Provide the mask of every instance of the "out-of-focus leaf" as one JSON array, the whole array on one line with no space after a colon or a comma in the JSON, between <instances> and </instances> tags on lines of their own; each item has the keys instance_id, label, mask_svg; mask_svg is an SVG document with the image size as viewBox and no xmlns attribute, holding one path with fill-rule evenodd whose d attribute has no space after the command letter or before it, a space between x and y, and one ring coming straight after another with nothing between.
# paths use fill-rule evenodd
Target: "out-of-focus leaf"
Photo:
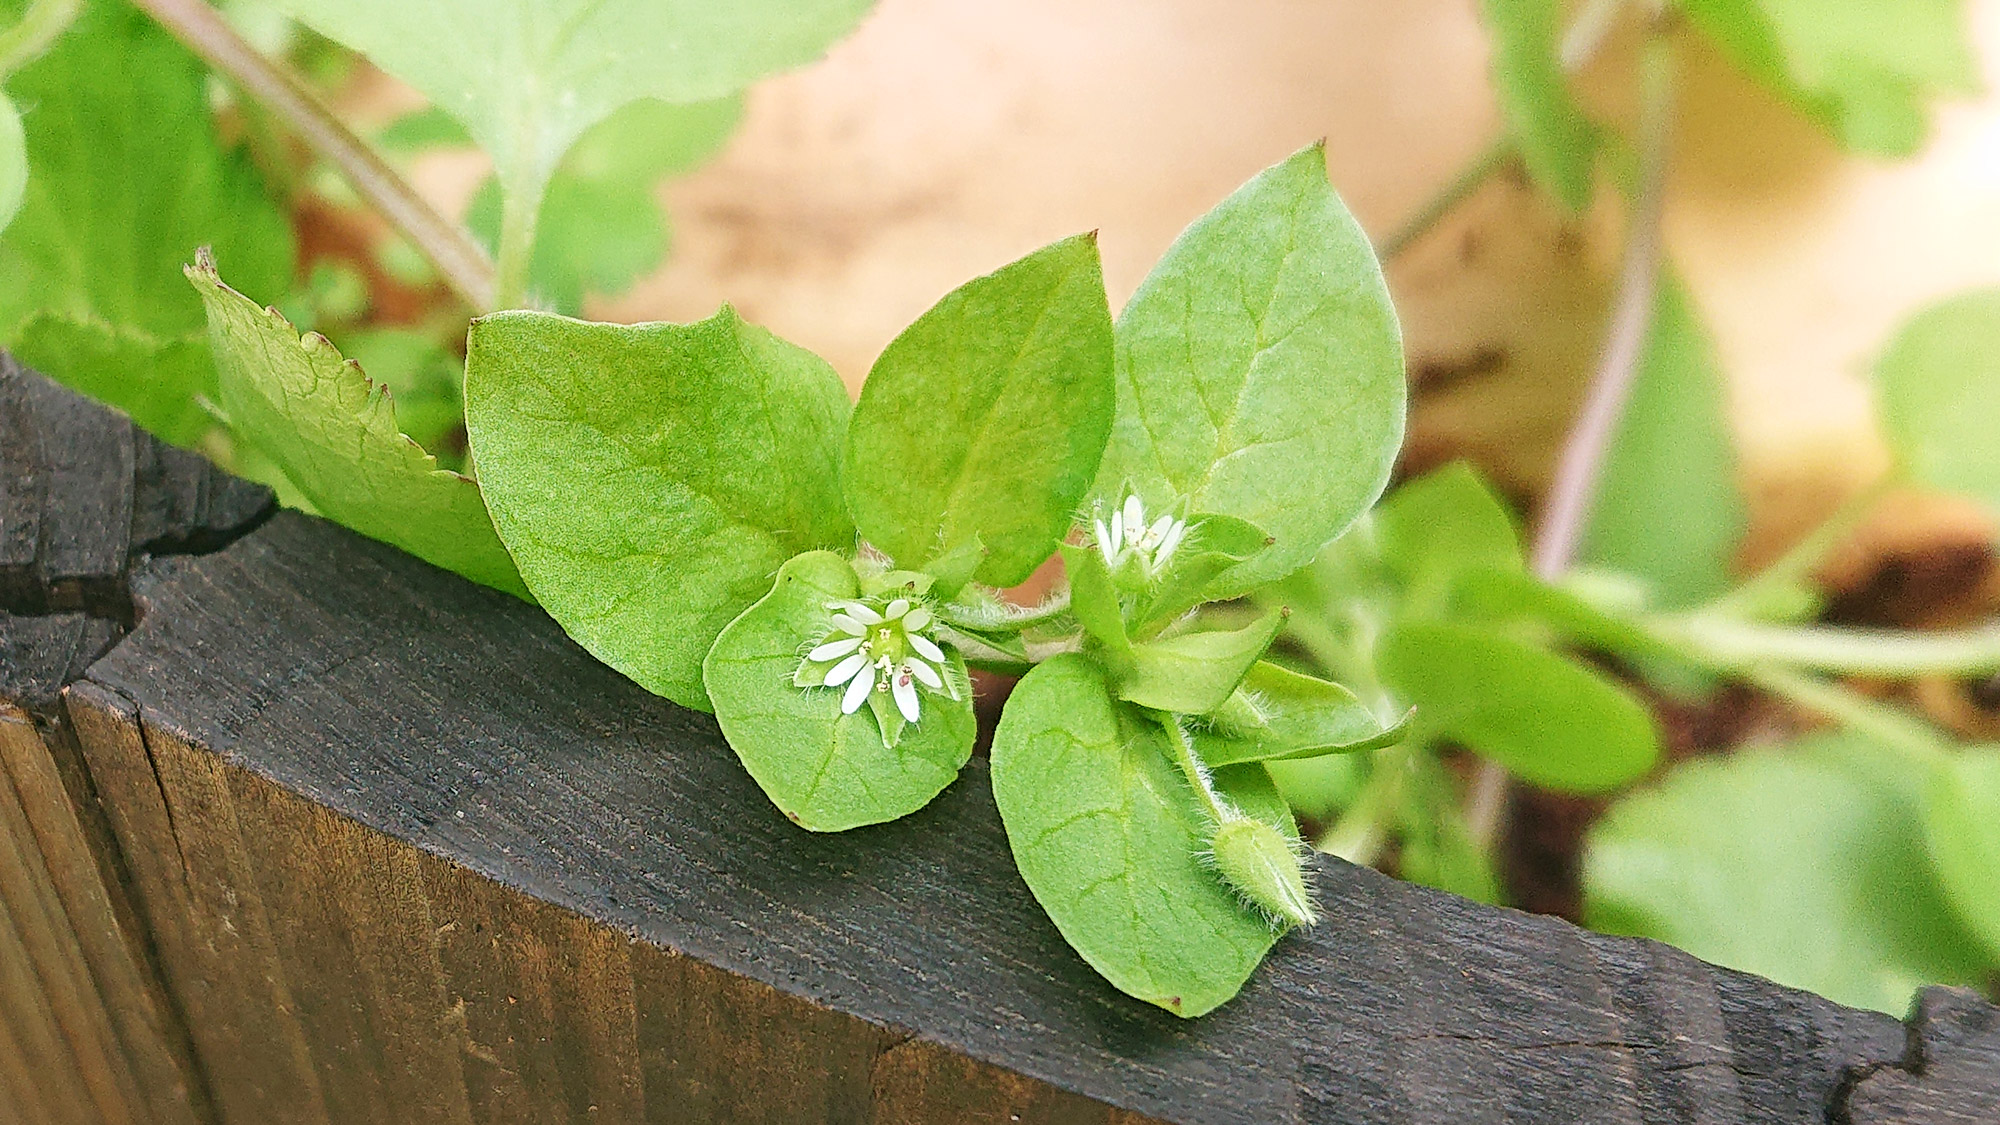
<instances>
[{"instance_id":1,"label":"out-of-focus leaf","mask_svg":"<svg viewBox=\"0 0 2000 1125\"><path fill-rule=\"evenodd\" d=\"M1988 747L1954 754L1941 766L1928 794L1925 825L1930 854L1951 903L1968 927L1984 942L1991 960L2000 965L2000 748Z\"/></svg>"},{"instance_id":2,"label":"out-of-focus leaf","mask_svg":"<svg viewBox=\"0 0 2000 1125\"><path fill-rule=\"evenodd\" d=\"M1875 368L1880 416L1886 436L1904 471L1931 487L1973 496L2000 513L2000 381L2000 288L1959 295L1922 311L1900 330Z\"/></svg>"},{"instance_id":3,"label":"out-of-focus leaf","mask_svg":"<svg viewBox=\"0 0 2000 1125\"><path fill-rule=\"evenodd\" d=\"M1678 281L1663 278L1632 394L1603 465L1594 508L1583 539L1582 556L1589 563L1638 576L1648 582L1654 603L1666 608L1685 607L1722 593L1731 583L1731 566L1746 526L1745 502L1738 483L1723 380L1712 343Z\"/></svg>"},{"instance_id":4,"label":"out-of-focus leaf","mask_svg":"<svg viewBox=\"0 0 2000 1125\"><path fill-rule=\"evenodd\" d=\"M1675 0L1744 69L1826 127L1846 149L1869 154L1900 157L1913 153L1924 140L1926 102L1939 94L1971 92L1977 85L1976 68L1961 0Z\"/></svg>"},{"instance_id":5,"label":"out-of-focus leaf","mask_svg":"<svg viewBox=\"0 0 2000 1125\"><path fill-rule=\"evenodd\" d=\"M215 363L206 333L160 340L139 329L115 326L96 319L43 311L30 316L18 330L12 349L19 360L56 378L71 389L118 407L144 428L165 441L193 449L218 423L200 401L217 399Z\"/></svg>"},{"instance_id":6,"label":"out-of-focus leaf","mask_svg":"<svg viewBox=\"0 0 2000 1125\"><path fill-rule=\"evenodd\" d=\"M1494 36L1491 67L1503 114L1529 174L1539 186L1571 212L1578 212L1590 201L1597 133L1569 93L1558 52L1565 6L1562 0L1483 0L1483 14Z\"/></svg>"},{"instance_id":7,"label":"out-of-focus leaf","mask_svg":"<svg viewBox=\"0 0 2000 1125\"><path fill-rule=\"evenodd\" d=\"M1891 753L1850 738L1816 737L1782 750L1756 751L1685 764L1655 788L1625 797L1590 831L1585 858L1585 919L1594 929L1661 939L1706 960L1753 973L1848 1004L1902 1015L1915 988L1930 983L1977 985L1995 964L1958 922L1932 875L1924 853L1922 820L1905 767Z\"/></svg>"},{"instance_id":8,"label":"out-of-focus leaf","mask_svg":"<svg viewBox=\"0 0 2000 1125\"><path fill-rule=\"evenodd\" d=\"M1374 543L1384 564L1402 583L1409 613L1433 614L1443 609L1452 585L1460 574L1473 570L1522 571L1522 547L1511 515L1469 465L1455 462L1400 487L1375 510Z\"/></svg>"}]
</instances>

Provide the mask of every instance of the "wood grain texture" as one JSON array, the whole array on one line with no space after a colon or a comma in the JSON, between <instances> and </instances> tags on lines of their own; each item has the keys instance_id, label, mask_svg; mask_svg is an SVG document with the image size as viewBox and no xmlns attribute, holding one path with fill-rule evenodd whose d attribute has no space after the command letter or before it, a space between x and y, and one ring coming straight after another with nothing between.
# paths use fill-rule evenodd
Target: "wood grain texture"
<instances>
[{"instance_id":1,"label":"wood grain texture","mask_svg":"<svg viewBox=\"0 0 2000 1125\"><path fill-rule=\"evenodd\" d=\"M1285 940L1240 999L1204 1020L1185 1022L1116 994L1065 946L1015 875L978 761L934 805L904 821L829 837L799 831L770 809L707 719L651 697L582 654L538 611L321 522L285 513L223 552L134 577L141 625L74 688L69 703L100 785L120 774L158 809L118 830L126 850L154 855L163 897L196 868L224 892L171 909L225 917L257 950L207 959L200 940L167 961L173 984L283 1015L259 1040L301 1044L320 1085L441 1081L432 1103L441 1120L969 1120L1257 1122L1822 1122L1905 1058L1905 1025L1709 965L1655 943L1592 935L1554 919L1492 909L1327 859L1316 874L1323 926ZM385 1073L369 1054L436 1029L457 1063L419 1052L420 1076ZM396 951L397 985L362 952L362 937ZM364 1118L322 1096L329 1121ZM249 965L256 990L221 979ZM347 990L346 1009L308 998Z\"/></svg>"}]
</instances>

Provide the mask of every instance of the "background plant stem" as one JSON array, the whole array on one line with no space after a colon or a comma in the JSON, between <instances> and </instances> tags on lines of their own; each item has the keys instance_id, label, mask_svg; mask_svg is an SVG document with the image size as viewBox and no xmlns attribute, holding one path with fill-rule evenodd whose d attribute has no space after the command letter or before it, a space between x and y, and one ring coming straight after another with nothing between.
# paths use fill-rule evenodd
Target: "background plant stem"
<instances>
[{"instance_id":1,"label":"background plant stem","mask_svg":"<svg viewBox=\"0 0 2000 1125\"><path fill-rule=\"evenodd\" d=\"M511 182L503 181L501 187L501 216L497 252L497 276L495 308L520 308L527 298L538 217L547 182L545 178L530 183L523 177Z\"/></svg>"},{"instance_id":2,"label":"background plant stem","mask_svg":"<svg viewBox=\"0 0 2000 1125\"><path fill-rule=\"evenodd\" d=\"M312 149L338 168L356 191L429 260L449 287L478 312L495 308L496 283L493 263L484 251L465 231L436 212L386 161L333 115L301 81L251 47L203 0L132 0L187 47L282 120Z\"/></svg>"},{"instance_id":3,"label":"background plant stem","mask_svg":"<svg viewBox=\"0 0 2000 1125\"><path fill-rule=\"evenodd\" d=\"M1382 240L1378 247L1378 256L1385 261L1400 255L1473 194L1494 174L1514 159L1519 152L1512 136L1503 136L1485 149L1401 226Z\"/></svg>"},{"instance_id":4,"label":"background plant stem","mask_svg":"<svg viewBox=\"0 0 2000 1125\"><path fill-rule=\"evenodd\" d=\"M1712 609L1724 612L1758 604L1765 597L1805 583L1831 552L1851 536L1899 481L1897 474L1891 472L1850 496L1822 523L1748 581L1716 601Z\"/></svg>"},{"instance_id":5,"label":"background plant stem","mask_svg":"<svg viewBox=\"0 0 2000 1125\"><path fill-rule=\"evenodd\" d=\"M82 0L35 0L22 15L18 22L0 33L0 80L13 73L45 51L69 25L81 9Z\"/></svg>"}]
</instances>

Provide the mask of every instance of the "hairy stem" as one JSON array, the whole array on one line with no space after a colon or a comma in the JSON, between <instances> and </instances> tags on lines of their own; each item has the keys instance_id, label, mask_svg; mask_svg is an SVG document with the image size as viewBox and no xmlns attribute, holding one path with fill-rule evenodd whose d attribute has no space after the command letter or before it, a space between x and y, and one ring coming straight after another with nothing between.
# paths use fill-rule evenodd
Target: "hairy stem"
<instances>
[{"instance_id":1,"label":"hairy stem","mask_svg":"<svg viewBox=\"0 0 2000 1125\"><path fill-rule=\"evenodd\" d=\"M16 24L0 32L0 80L13 73L42 54L69 25L81 9L83 0L34 0Z\"/></svg>"},{"instance_id":2,"label":"hairy stem","mask_svg":"<svg viewBox=\"0 0 2000 1125\"><path fill-rule=\"evenodd\" d=\"M1513 160L1519 153L1513 138L1504 136L1491 144L1397 229L1383 239L1378 248L1378 256L1385 261L1399 256L1478 190L1493 175Z\"/></svg>"},{"instance_id":3,"label":"hairy stem","mask_svg":"<svg viewBox=\"0 0 2000 1125\"><path fill-rule=\"evenodd\" d=\"M282 120L316 152L339 169L355 190L430 261L450 288L477 311L493 309L496 290L493 263L466 232L436 212L385 160L334 116L300 80L249 46L205 0L132 0L187 47Z\"/></svg>"},{"instance_id":4,"label":"hairy stem","mask_svg":"<svg viewBox=\"0 0 2000 1125\"><path fill-rule=\"evenodd\" d=\"M1674 56L1671 42L1656 29L1647 41L1641 65L1640 177L1607 338L1582 411L1565 442L1533 549L1532 568L1537 576L1552 583L1568 570L1574 560L1595 499L1605 458L1634 384L1653 317L1661 253L1661 218L1670 153L1674 96ZM1504 767L1484 760L1472 785L1465 819L1476 842L1485 847L1495 839L1508 796Z\"/></svg>"},{"instance_id":5,"label":"hairy stem","mask_svg":"<svg viewBox=\"0 0 2000 1125\"><path fill-rule=\"evenodd\" d=\"M1217 826L1236 819L1240 816L1216 790L1208 770L1199 757L1188 734L1179 717L1174 715L1160 715L1160 721L1172 749L1175 762L1189 783L1204 811Z\"/></svg>"}]
</instances>

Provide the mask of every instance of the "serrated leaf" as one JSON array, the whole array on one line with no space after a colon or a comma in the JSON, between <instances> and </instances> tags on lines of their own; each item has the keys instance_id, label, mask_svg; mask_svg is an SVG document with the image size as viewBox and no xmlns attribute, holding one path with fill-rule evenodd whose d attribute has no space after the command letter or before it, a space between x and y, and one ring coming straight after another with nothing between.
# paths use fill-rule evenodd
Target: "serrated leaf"
<instances>
[{"instance_id":1,"label":"serrated leaf","mask_svg":"<svg viewBox=\"0 0 2000 1125\"><path fill-rule=\"evenodd\" d=\"M586 296L617 296L664 259L670 243L668 224L654 191L660 179L692 167L721 147L741 116L741 98L732 97L689 105L670 105L649 99L629 104L589 130L564 157L543 196L530 269L530 286L538 298L562 313L580 312ZM491 249L497 244L501 215L499 180L490 177L473 197L464 222Z\"/></svg>"},{"instance_id":2,"label":"serrated leaf","mask_svg":"<svg viewBox=\"0 0 2000 1125\"><path fill-rule=\"evenodd\" d=\"M2000 457L1995 454L1995 437L2000 431L2000 330L2000 288L1958 295L1921 311L1898 332L1875 368L1879 412L1885 435L1903 470L1920 482L1942 490L1970 495L2000 513Z\"/></svg>"},{"instance_id":3,"label":"serrated leaf","mask_svg":"<svg viewBox=\"0 0 2000 1125\"><path fill-rule=\"evenodd\" d=\"M395 402L397 422L402 432L433 454L445 468L459 468L463 459L452 446L463 447L462 364L434 334L401 328L375 328L354 331L343 336L343 352L389 392Z\"/></svg>"},{"instance_id":4,"label":"serrated leaf","mask_svg":"<svg viewBox=\"0 0 2000 1125\"><path fill-rule=\"evenodd\" d=\"M1345 687L1259 660L1224 706L1216 712L1212 726L1196 731L1196 741L1204 761L1213 768L1236 763L1307 759L1331 753L1360 751L1394 743L1402 737L1408 719L1385 723Z\"/></svg>"},{"instance_id":5,"label":"serrated leaf","mask_svg":"<svg viewBox=\"0 0 2000 1125\"><path fill-rule=\"evenodd\" d=\"M2000 748L1981 747L1948 756L1933 777L1924 811L1925 837L1934 867L1949 901L1966 927L1983 942L1991 964L2000 965Z\"/></svg>"},{"instance_id":6,"label":"serrated leaf","mask_svg":"<svg viewBox=\"0 0 2000 1125\"><path fill-rule=\"evenodd\" d=\"M4 93L0 93L0 232L4 232L19 209L26 186L28 174L25 136L18 113Z\"/></svg>"},{"instance_id":7,"label":"serrated leaf","mask_svg":"<svg viewBox=\"0 0 2000 1125\"><path fill-rule=\"evenodd\" d=\"M1817 737L1782 750L1752 750L1683 764L1659 786L1623 798L1591 829L1584 854L1585 920L1596 930L1657 938L1702 958L1852 1005L1903 1015L1917 986L1931 983L1976 985L1995 964L1959 925L1927 868L1919 813L1908 794L1922 790L1894 754L1857 739Z\"/></svg>"},{"instance_id":8,"label":"serrated leaf","mask_svg":"<svg viewBox=\"0 0 2000 1125\"><path fill-rule=\"evenodd\" d=\"M1974 91L1978 79L1960 0L1676 0L1696 25L1716 40L1745 70L1827 128L1843 146L1853 151L1884 156L1907 156L1920 147L1926 132L1925 105L1934 95Z\"/></svg>"},{"instance_id":9,"label":"serrated leaf","mask_svg":"<svg viewBox=\"0 0 2000 1125\"><path fill-rule=\"evenodd\" d=\"M31 315L18 330L11 349L17 358L74 390L125 411L140 427L173 444L193 449L217 424L200 399L216 400L216 364L205 333L160 340L140 330L60 313L44 312Z\"/></svg>"},{"instance_id":10,"label":"serrated leaf","mask_svg":"<svg viewBox=\"0 0 2000 1125\"><path fill-rule=\"evenodd\" d=\"M799 688L792 680L803 654L833 629L828 602L854 598L861 588L850 563L824 550L801 555L783 564L769 593L726 627L706 657L703 676L719 723L732 748L772 802L794 822L814 831L836 831L895 819L923 807L955 778L972 753L976 727L970 687L957 654L948 654L957 700L927 691L920 696L920 721L906 725L892 706L896 733L887 739L875 713L842 714L840 688Z\"/></svg>"},{"instance_id":11,"label":"serrated leaf","mask_svg":"<svg viewBox=\"0 0 2000 1125\"><path fill-rule=\"evenodd\" d=\"M1413 621L1397 625L1384 639L1377 655L1383 681L1416 706L1415 724L1429 736L1450 738L1536 785L1567 792L1601 792L1640 779L1659 758L1659 740L1647 710L1625 690L1565 658L1508 637L1457 623Z\"/></svg>"},{"instance_id":12,"label":"serrated leaf","mask_svg":"<svg viewBox=\"0 0 2000 1125\"><path fill-rule=\"evenodd\" d=\"M433 459L398 429L390 397L321 335L300 336L285 319L223 284L205 254L185 272L207 309L219 383L220 402L234 432L273 460L320 514L472 580L524 597L527 593L489 519L477 485L467 477L437 468Z\"/></svg>"},{"instance_id":13,"label":"serrated leaf","mask_svg":"<svg viewBox=\"0 0 2000 1125\"><path fill-rule=\"evenodd\" d=\"M1464 572L1487 569L1518 572L1524 569L1519 536L1511 515L1471 467L1461 462L1445 466L1399 487L1375 510L1373 542L1386 569L1402 583L1409 612L1432 615L1444 609L1454 582Z\"/></svg>"},{"instance_id":14,"label":"serrated leaf","mask_svg":"<svg viewBox=\"0 0 2000 1125\"><path fill-rule=\"evenodd\" d=\"M1153 710L1190 715L1204 715L1224 705L1284 625L1284 613L1277 610L1238 630L1194 632L1167 637L1132 646L1130 671L1118 681L1118 698Z\"/></svg>"},{"instance_id":15,"label":"serrated leaf","mask_svg":"<svg viewBox=\"0 0 2000 1125\"><path fill-rule=\"evenodd\" d=\"M1603 464L1594 506L1580 546L1584 561L1646 580L1656 604L1666 609L1690 606L1719 595L1733 584L1733 562L1747 528L1746 504L1737 481L1735 447L1728 420L1726 388L1712 342L1679 281L1667 276L1662 281L1632 392Z\"/></svg>"},{"instance_id":16,"label":"serrated leaf","mask_svg":"<svg viewBox=\"0 0 2000 1125\"><path fill-rule=\"evenodd\" d=\"M852 550L853 532L840 499L838 449L849 406L839 377L818 357L744 321L727 307L696 324L596 325L544 313L506 312L475 320L469 338L466 390L469 438L494 521L537 599L581 645L637 683L686 707L708 709L700 665L719 632L770 588L771 577L788 558L818 547Z\"/></svg>"},{"instance_id":17,"label":"serrated leaf","mask_svg":"<svg viewBox=\"0 0 2000 1125\"><path fill-rule=\"evenodd\" d=\"M30 313L43 309L78 320L96 320L168 341L204 330L203 308L181 279L181 268L199 246L210 245L249 291L277 294L292 284L292 230L247 159L220 146L212 123L205 67L147 17L125 4L89 3L47 54L8 79L8 93L23 108L31 176L18 214L0 239L0 342L11 344L16 329Z\"/></svg>"},{"instance_id":18,"label":"serrated leaf","mask_svg":"<svg viewBox=\"0 0 2000 1125\"><path fill-rule=\"evenodd\" d=\"M1071 946L1115 987L1187 1018L1204 1014L1234 996L1279 935L1263 919L1246 910L1197 857L1209 830L1185 782L1168 762L1157 728L1111 700L1102 672L1084 656L1068 653L1037 666L1014 689L996 731L992 754L992 787L1018 868L1031 890Z\"/></svg>"},{"instance_id":19,"label":"serrated leaf","mask_svg":"<svg viewBox=\"0 0 2000 1125\"><path fill-rule=\"evenodd\" d=\"M862 388L848 435L845 462L847 501L862 535L905 565L915 565L980 536L989 553L977 572L978 580L1001 587L1020 583L1055 551L1097 470L1114 412L1111 326L1094 234L1062 240L951 292L893 340L873 366Z\"/></svg>"},{"instance_id":20,"label":"serrated leaf","mask_svg":"<svg viewBox=\"0 0 2000 1125\"><path fill-rule=\"evenodd\" d=\"M1188 510L1234 516L1264 529L1275 539L1271 548L1219 577L1208 592L1212 599L1231 597L1297 570L1362 514L1382 492L1401 443L1405 408L1405 378L1399 327L1372 246L1327 181L1322 148L1316 144L1258 175L1178 237L1116 322L1118 419L1094 490L1109 503L1120 503L1128 481L1151 511Z\"/></svg>"},{"instance_id":21,"label":"serrated leaf","mask_svg":"<svg viewBox=\"0 0 2000 1125\"><path fill-rule=\"evenodd\" d=\"M1508 130L1533 181L1572 214L1579 211L1591 200L1597 133L1569 93L1559 53L1565 10L1562 0L1483 0L1482 12L1494 38L1490 67Z\"/></svg>"},{"instance_id":22,"label":"serrated leaf","mask_svg":"<svg viewBox=\"0 0 2000 1125\"><path fill-rule=\"evenodd\" d=\"M853 26L869 8L869 0L738 0L722 5L698 0L345 0L279 0L279 6L321 33L359 51L383 69L411 84L460 121L493 160L503 182L544 184L569 146L591 126L641 97L682 104L725 97L768 73L809 62Z\"/></svg>"}]
</instances>

